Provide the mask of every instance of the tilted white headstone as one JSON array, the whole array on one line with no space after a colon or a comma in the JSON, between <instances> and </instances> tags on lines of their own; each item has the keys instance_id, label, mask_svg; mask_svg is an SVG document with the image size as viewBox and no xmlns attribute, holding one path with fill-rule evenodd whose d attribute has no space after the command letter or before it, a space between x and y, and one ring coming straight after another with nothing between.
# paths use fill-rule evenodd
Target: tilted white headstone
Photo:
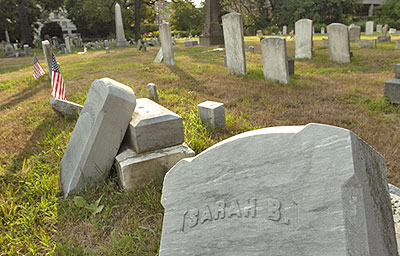
<instances>
[{"instance_id":1,"label":"tilted white headstone","mask_svg":"<svg viewBox=\"0 0 400 256\"><path fill-rule=\"evenodd\" d=\"M48 66L48 74L51 79L52 62L51 49L51 47L50 42L47 40L43 41L42 42L42 47L45 59Z\"/></svg>"},{"instance_id":2,"label":"tilted white headstone","mask_svg":"<svg viewBox=\"0 0 400 256\"><path fill-rule=\"evenodd\" d=\"M161 63L163 59L163 55L162 48L160 48L154 60L154 63Z\"/></svg>"},{"instance_id":3,"label":"tilted white headstone","mask_svg":"<svg viewBox=\"0 0 400 256\"><path fill-rule=\"evenodd\" d=\"M330 56L331 60L338 63L350 63L350 50L349 31L347 26L343 24L337 23L332 23L327 27L328 33L328 44Z\"/></svg>"},{"instance_id":4,"label":"tilted white headstone","mask_svg":"<svg viewBox=\"0 0 400 256\"><path fill-rule=\"evenodd\" d=\"M282 37L270 37L262 40L261 43L262 58L263 66L263 71L265 80L276 81L285 84L289 84L289 71L287 54L286 43L286 39Z\"/></svg>"},{"instance_id":5,"label":"tilted white headstone","mask_svg":"<svg viewBox=\"0 0 400 256\"><path fill-rule=\"evenodd\" d=\"M128 46L128 43L125 37L125 35L123 25L121 10L120 6L117 2L115 5L115 17L116 33L117 41L115 45L116 47L123 46Z\"/></svg>"},{"instance_id":6,"label":"tilted white headstone","mask_svg":"<svg viewBox=\"0 0 400 256\"><path fill-rule=\"evenodd\" d=\"M312 42L313 32L313 24L312 20L308 19L301 19L295 23L295 36L296 34L295 43L295 58L308 58L308 59L312 58L313 40Z\"/></svg>"},{"instance_id":7,"label":"tilted white headstone","mask_svg":"<svg viewBox=\"0 0 400 256\"><path fill-rule=\"evenodd\" d=\"M70 192L77 192L87 184L100 182L104 180L108 175L114 160L127 129L136 105L136 98L131 88L108 78L104 78L99 80L94 81L90 89L84 106L76 124L64 155L61 161L61 182L64 195L64 199Z\"/></svg>"},{"instance_id":8,"label":"tilted white headstone","mask_svg":"<svg viewBox=\"0 0 400 256\"><path fill-rule=\"evenodd\" d=\"M245 51L244 39L243 24L242 15L236 12L227 14L222 17L224 39L226 51L228 71L231 74L238 75L247 73Z\"/></svg>"},{"instance_id":9,"label":"tilted white headstone","mask_svg":"<svg viewBox=\"0 0 400 256\"><path fill-rule=\"evenodd\" d=\"M390 256L397 255L397 249L391 205L383 157L351 131L337 127L315 124L310 124L305 126L283 127L276 127L252 131L232 137L215 145L193 158L182 160L169 171L164 180L161 202L165 209L159 256L212 255L224 256L239 255L251 256L255 255L338 256L352 255L365 256Z\"/></svg>"},{"instance_id":10,"label":"tilted white headstone","mask_svg":"<svg viewBox=\"0 0 400 256\"><path fill-rule=\"evenodd\" d=\"M160 37L162 52L164 60L165 65L171 65L171 66L175 65L175 60L174 56L172 40L169 23L164 23L159 26L160 33Z\"/></svg>"}]
</instances>

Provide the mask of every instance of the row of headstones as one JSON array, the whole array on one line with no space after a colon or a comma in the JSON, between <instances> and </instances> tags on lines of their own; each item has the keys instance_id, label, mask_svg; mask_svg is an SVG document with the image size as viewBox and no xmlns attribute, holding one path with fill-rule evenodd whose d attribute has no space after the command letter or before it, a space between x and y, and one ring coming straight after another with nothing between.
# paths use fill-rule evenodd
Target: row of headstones
<instances>
[{"instance_id":1,"label":"row of headstones","mask_svg":"<svg viewBox=\"0 0 400 256\"><path fill-rule=\"evenodd\" d=\"M381 33L383 33L383 36L387 36L387 33L392 34L396 33L398 31L394 28L389 28L388 24L385 25L385 26L378 24L376 27L376 32ZM374 21L369 21L367 22L366 23L365 34L368 35L373 35L374 31Z\"/></svg>"}]
</instances>

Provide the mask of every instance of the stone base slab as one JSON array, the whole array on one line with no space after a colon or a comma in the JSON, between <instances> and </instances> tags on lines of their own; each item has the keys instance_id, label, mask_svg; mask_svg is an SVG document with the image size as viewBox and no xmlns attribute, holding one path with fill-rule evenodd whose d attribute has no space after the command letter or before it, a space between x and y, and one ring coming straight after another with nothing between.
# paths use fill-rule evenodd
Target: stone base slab
<instances>
[{"instance_id":1,"label":"stone base slab","mask_svg":"<svg viewBox=\"0 0 400 256\"><path fill-rule=\"evenodd\" d=\"M385 83L384 92L384 96L389 99L389 101L396 104L400 104L400 79L396 78L390 80Z\"/></svg>"}]
</instances>

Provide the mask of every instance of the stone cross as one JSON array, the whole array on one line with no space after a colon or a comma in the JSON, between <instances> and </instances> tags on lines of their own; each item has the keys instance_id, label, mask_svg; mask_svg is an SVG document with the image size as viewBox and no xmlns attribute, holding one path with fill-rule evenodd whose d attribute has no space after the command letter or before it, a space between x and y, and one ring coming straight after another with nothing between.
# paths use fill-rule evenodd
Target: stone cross
<instances>
[{"instance_id":1,"label":"stone cross","mask_svg":"<svg viewBox=\"0 0 400 256\"><path fill-rule=\"evenodd\" d=\"M193 158L180 161L165 176L162 192L161 202L165 210L164 215L159 256L188 255L275 255L318 256L347 255L390 256L397 255L397 246L388 186L383 157L351 131L341 128L318 124L311 124L304 126L275 127L252 131L232 137L215 145Z\"/></svg>"},{"instance_id":2,"label":"stone cross","mask_svg":"<svg viewBox=\"0 0 400 256\"><path fill-rule=\"evenodd\" d=\"M128 46L128 43L125 37L124 29L123 24L121 10L120 6L117 2L115 5L115 17L116 33L117 41L115 45L117 47L124 46Z\"/></svg>"},{"instance_id":3,"label":"stone cross","mask_svg":"<svg viewBox=\"0 0 400 256\"><path fill-rule=\"evenodd\" d=\"M51 79L52 66L52 62L51 49L50 42L48 40L44 40L43 42L42 40L42 47L44 55L48 68L48 74Z\"/></svg>"},{"instance_id":4,"label":"stone cross","mask_svg":"<svg viewBox=\"0 0 400 256\"><path fill-rule=\"evenodd\" d=\"M224 39L226 51L228 70L229 73L235 75L243 75L247 73L245 51L243 25L242 15L236 12L227 14L222 17Z\"/></svg>"},{"instance_id":5,"label":"stone cross","mask_svg":"<svg viewBox=\"0 0 400 256\"><path fill-rule=\"evenodd\" d=\"M162 51L165 65L171 65L171 66L175 65L175 61L173 49L172 40L169 23L164 23L159 26L161 43Z\"/></svg>"},{"instance_id":6,"label":"stone cross","mask_svg":"<svg viewBox=\"0 0 400 256\"><path fill-rule=\"evenodd\" d=\"M330 56L331 60L338 63L350 63L350 50L349 31L347 26L343 24L337 23L332 23L327 27L328 31L328 44Z\"/></svg>"},{"instance_id":7,"label":"stone cross","mask_svg":"<svg viewBox=\"0 0 400 256\"><path fill-rule=\"evenodd\" d=\"M265 80L276 81L285 84L289 84L289 71L287 54L286 43L286 39L282 37L270 37L262 40L261 43L262 58L263 66L263 71Z\"/></svg>"},{"instance_id":8,"label":"stone cross","mask_svg":"<svg viewBox=\"0 0 400 256\"><path fill-rule=\"evenodd\" d=\"M313 24L312 20L308 19L301 19L295 23L295 36L296 34L295 43L295 58L308 58L308 59L312 58L313 42L312 38L313 36Z\"/></svg>"},{"instance_id":9,"label":"stone cross","mask_svg":"<svg viewBox=\"0 0 400 256\"><path fill-rule=\"evenodd\" d=\"M366 35L373 35L374 31L374 23L373 21L369 21L367 22L366 23Z\"/></svg>"},{"instance_id":10,"label":"stone cross","mask_svg":"<svg viewBox=\"0 0 400 256\"><path fill-rule=\"evenodd\" d=\"M222 32L221 26L219 23L218 12L219 14L218 1L219 0L205 0L205 22L203 30L203 34L200 38L200 45L210 46L213 45L220 45L224 44L224 38Z\"/></svg>"}]
</instances>

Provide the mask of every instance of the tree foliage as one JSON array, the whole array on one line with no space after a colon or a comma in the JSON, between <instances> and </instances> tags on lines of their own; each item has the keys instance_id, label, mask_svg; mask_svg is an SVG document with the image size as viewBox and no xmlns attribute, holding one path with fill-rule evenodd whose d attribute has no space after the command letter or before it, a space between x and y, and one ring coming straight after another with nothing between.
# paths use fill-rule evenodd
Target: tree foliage
<instances>
[{"instance_id":1,"label":"tree foliage","mask_svg":"<svg viewBox=\"0 0 400 256\"><path fill-rule=\"evenodd\" d=\"M47 22L49 23L45 23L41 30L41 38L45 39L44 38L45 35L49 35L51 37L55 36L59 38L63 38L63 34L62 30L60 26L57 22Z\"/></svg>"},{"instance_id":2,"label":"tree foliage","mask_svg":"<svg viewBox=\"0 0 400 256\"><path fill-rule=\"evenodd\" d=\"M177 1L170 3L169 7L171 15L169 21L173 30L184 31L201 31L204 23L204 12L200 9L195 7L194 3L189 0L177 0Z\"/></svg>"},{"instance_id":3,"label":"tree foliage","mask_svg":"<svg viewBox=\"0 0 400 256\"><path fill-rule=\"evenodd\" d=\"M377 21L382 24L387 24L391 27L395 28L400 29L400 1L398 0L386 0L380 7L376 12L377 17Z\"/></svg>"}]
</instances>

